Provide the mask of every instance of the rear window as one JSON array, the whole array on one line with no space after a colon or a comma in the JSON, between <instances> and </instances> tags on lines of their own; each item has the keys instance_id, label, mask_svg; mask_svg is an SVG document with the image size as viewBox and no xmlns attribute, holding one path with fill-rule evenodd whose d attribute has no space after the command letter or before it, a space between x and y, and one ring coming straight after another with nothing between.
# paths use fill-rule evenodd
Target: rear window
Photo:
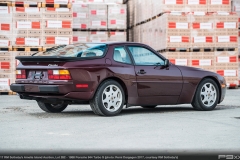
<instances>
[{"instance_id":1,"label":"rear window","mask_svg":"<svg viewBox=\"0 0 240 160\"><path fill-rule=\"evenodd\" d=\"M44 52L40 52L33 55L34 56L49 56L68 57L99 57L103 56L106 50L107 46L106 44L100 43L77 43L79 44L63 45L62 45L50 48L46 51Z\"/></svg>"}]
</instances>

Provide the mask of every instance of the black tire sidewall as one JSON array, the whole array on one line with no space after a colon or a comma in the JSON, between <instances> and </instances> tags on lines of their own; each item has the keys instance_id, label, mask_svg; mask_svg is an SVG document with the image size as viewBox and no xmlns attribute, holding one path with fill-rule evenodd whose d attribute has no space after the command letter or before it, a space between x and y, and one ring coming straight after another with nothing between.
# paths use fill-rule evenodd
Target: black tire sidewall
<instances>
[{"instance_id":1,"label":"black tire sidewall","mask_svg":"<svg viewBox=\"0 0 240 160\"><path fill-rule=\"evenodd\" d=\"M61 104L63 105L59 108L57 108L51 107L53 106L49 103L45 103L40 101L37 101L38 104L40 108L44 111L51 113L57 113L61 112L65 109L67 109L65 108L69 105L67 104Z\"/></svg>"},{"instance_id":2,"label":"black tire sidewall","mask_svg":"<svg viewBox=\"0 0 240 160\"><path fill-rule=\"evenodd\" d=\"M102 113L106 116L114 116L120 113L123 108L125 101L125 93L121 85L117 82L113 80L109 80L105 82L99 87L99 88L96 94L95 98L96 104ZM108 86L110 85L115 85L121 90L122 94L122 103L118 110L114 112L111 112L106 109L103 105L102 100L102 96L104 89Z\"/></svg>"},{"instance_id":3,"label":"black tire sidewall","mask_svg":"<svg viewBox=\"0 0 240 160\"><path fill-rule=\"evenodd\" d=\"M210 79L204 79L202 82L201 81L197 90L196 99L202 110L207 111L212 110L217 106L219 98L219 88L214 80ZM201 90L204 84L206 84L207 83L211 83L213 86L214 84L214 86L216 90L216 94L217 94L215 103L210 107L205 106L202 101L201 98L201 94L200 96Z\"/></svg>"}]
</instances>

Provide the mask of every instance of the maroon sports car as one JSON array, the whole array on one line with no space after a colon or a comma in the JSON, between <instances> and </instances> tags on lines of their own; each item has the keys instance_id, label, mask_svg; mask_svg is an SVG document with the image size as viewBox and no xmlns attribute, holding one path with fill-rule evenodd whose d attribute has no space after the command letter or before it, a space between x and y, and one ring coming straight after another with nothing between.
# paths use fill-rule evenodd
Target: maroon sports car
<instances>
[{"instance_id":1,"label":"maroon sports car","mask_svg":"<svg viewBox=\"0 0 240 160\"><path fill-rule=\"evenodd\" d=\"M67 45L63 45L51 48L47 51L35 54L31 56L20 56L16 57L21 63L17 66L16 77L16 83L11 85L11 90L18 93L21 99L36 100L40 108L45 111L54 113L63 111L69 104L89 104L95 114L103 116L113 116L120 113L124 105L127 107L134 106L141 106L145 108L153 108L159 105L170 105L191 103L194 109L199 110L212 110L224 99L226 91L226 83L224 77L212 72L196 68L175 65L170 63L171 62L148 46L140 43L118 42L110 43L88 43Z\"/></svg>"}]
</instances>

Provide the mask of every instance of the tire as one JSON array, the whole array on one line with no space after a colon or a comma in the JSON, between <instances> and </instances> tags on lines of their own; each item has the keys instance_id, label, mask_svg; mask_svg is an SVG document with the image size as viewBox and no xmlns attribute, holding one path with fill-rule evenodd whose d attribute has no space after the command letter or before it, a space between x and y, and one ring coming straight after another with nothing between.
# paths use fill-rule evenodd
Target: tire
<instances>
[{"instance_id":1,"label":"tire","mask_svg":"<svg viewBox=\"0 0 240 160\"><path fill-rule=\"evenodd\" d=\"M45 103L41 101L37 101L38 104L41 109L46 112L53 113L58 113L63 111L68 105L68 104L63 103L59 104L55 104Z\"/></svg>"},{"instance_id":2,"label":"tire","mask_svg":"<svg viewBox=\"0 0 240 160\"><path fill-rule=\"evenodd\" d=\"M197 89L194 97L192 103L191 103L194 109L204 111L208 111L212 110L217 106L219 98L219 89L215 81L211 79L208 78L201 81Z\"/></svg>"},{"instance_id":3,"label":"tire","mask_svg":"<svg viewBox=\"0 0 240 160\"><path fill-rule=\"evenodd\" d=\"M102 83L97 90L93 99L91 100L90 101L90 105L93 111L96 115L105 116L114 116L118 115L121 111L125 103L125 94L123 89L121 85L117 82L113 80L107 80Z\"/></svg>"},{"instance_id":4,"label":"tire","mask_svg":"<svg viewBox=\"0 0 240 160\"><path fill-rule=\"evenodd\" d=\"M148 105L146 106L141 106L142 108L146 108L151 109L156 108L156 105Z\"/></svg>"}]
</instances>

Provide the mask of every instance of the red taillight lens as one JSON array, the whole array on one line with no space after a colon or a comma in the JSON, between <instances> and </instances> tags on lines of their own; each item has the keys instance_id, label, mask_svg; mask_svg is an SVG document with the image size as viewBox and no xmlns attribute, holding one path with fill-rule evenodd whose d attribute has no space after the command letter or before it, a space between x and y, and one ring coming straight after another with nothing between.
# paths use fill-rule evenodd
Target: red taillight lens
<instances>
[{"instance_id":1,"label":"red taillight lens","mask_svg":"<svg viewBox=\"0 0 240 160\"><path fill-rule=\"evenodd\" d=\"M71 80L71 78L70 74L68 70L48 70L48 79L53 80Z\"/></svg>"},{"instance_id":2,"label":"red taillight lens","mask_svg":"<svg viewBox=\"0 0 240 160\"><path fill-rule=\"evenodd\" d=\"M16 70L16 79L26 79L26 71L24 70Z\"/></svg>"},{"instance_id":3,"label":"red taillight lens","mask_svg":"<svg viewBox=\"0 0 240 160\"><path fill-rule=\"evenodd\" d=\"M76 88L88 88L88 84L76 84Z\"/></svg>"}]
</instances>

